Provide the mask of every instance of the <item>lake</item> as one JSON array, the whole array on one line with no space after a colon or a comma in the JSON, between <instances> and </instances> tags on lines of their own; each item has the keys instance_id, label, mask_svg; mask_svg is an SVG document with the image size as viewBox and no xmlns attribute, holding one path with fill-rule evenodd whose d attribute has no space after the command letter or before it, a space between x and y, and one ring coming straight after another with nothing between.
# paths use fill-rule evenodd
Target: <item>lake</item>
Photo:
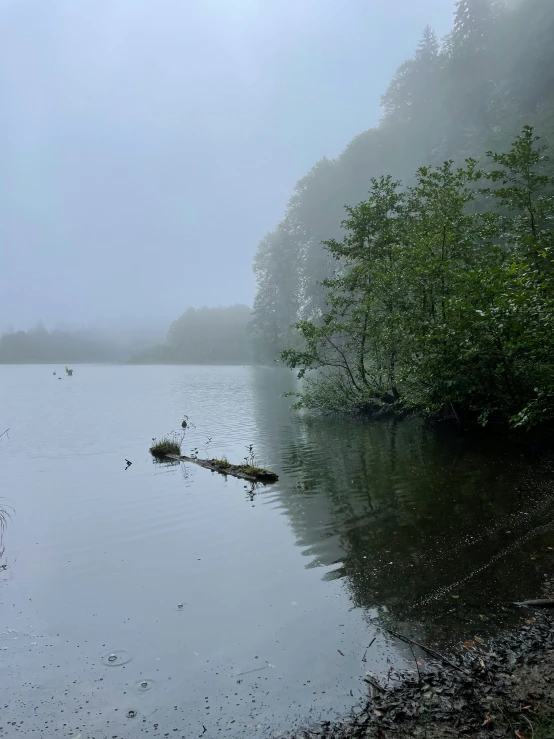
<instances>
[{"instance_id":1,"label":"lake","mask_svg":"<svg viewBox=\"0 0 554 739\"><path fill-rule=\"evenodd\" d=\"M78 366L70 379L60 366L0 366L0 431L11 428L0 442L0 497L12 510L4 535L5 568L0 574L0 670L3 736L136 737L140 734L176 737L274 737L293 727L346 714L366 694L366 670L385 681L413 661L411 652L382 629L387 627L443 649L478 634L483 638L520 618L510 602L542 594L554 571L554 486L550 471L521 444L480 434L464 435L446 425L430 425L417 420L358 423L340 419L310 419L291 413L282 392L294 388L294 376L284 369L259 367ZM257 488L189 464L155 464L148 453L151 438L179 428L184 413L195 426L187 431L182 452L241 461L252 443L259 463L280 474L278 484Z\"/></svg>"}]
</instances>

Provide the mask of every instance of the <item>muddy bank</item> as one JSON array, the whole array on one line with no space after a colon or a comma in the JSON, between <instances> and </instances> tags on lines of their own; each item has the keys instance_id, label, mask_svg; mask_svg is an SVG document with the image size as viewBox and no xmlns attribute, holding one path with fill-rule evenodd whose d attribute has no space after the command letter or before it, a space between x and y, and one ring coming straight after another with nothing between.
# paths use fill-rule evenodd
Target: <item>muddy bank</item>
<instances>
[{"instance_id":1,"label":"muddy bank","mask_svg":"<svg viewBox=\"0 0 554 739\"><path fill-rule=\"evenodd\" d=\"M428 653L412 644L414 668L402 674L391 668L386 680L377 681L369 672L367 678L369 696L366 704L345 722L308 727L292 735L290 739L404 739L412 738L445 739L456 737L476 739L502 739L509 736L518 739L554 739L554 613L522 608L522 625L518 630L486 642L477 636L461 644L452 654L429 657Z\"/></svg>"}]
</instances>

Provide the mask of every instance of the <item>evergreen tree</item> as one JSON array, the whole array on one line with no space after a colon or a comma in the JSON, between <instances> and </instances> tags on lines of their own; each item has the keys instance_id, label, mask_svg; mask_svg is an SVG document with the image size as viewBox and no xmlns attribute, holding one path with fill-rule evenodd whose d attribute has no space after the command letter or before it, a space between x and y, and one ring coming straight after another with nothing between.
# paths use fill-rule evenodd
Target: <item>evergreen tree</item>
<instances>
[{"instance_id":1,"label":"evergreen tree","mask_svg":"<svg viewBox=\"0 0 554 739\"><path fill-rule=\"evenodd\" d=\"M439 53L439 43L438 38L431 26L427 25L424 30L416 51L415 58L416 62L420 62L425 65L431 68L435 66Z\"/></svg>"},{"instance_id":2,"label":"evergreen tree","mask_svg":"<svg viewBox=\"0 0 554 739\"><path fill-rule=\"evenodd\" d=\"M527 113L536 110L539 105L543 105L554 93L554 3L550 0L528 0L519 3L508 17L508 22L504 24L501 45L503 52L504 74L510 91L522 110Z\"/></svg>"},{"instance_id":3,"label":"evergreen tree","mask_svg":"<svg viewBox=\"0 0 554 739\"><path fill-rule=\"evenodd\" d=\"M486 54L489 49L494 23L499 13L499 7L494 0L456 0L455 15L453 33L453 46L454 54Z\"/></svg>"},{"instance_id":4,"label":"evergreen tree","mask_svg":"<svg viewBox=\"0 0 554 739\"><path fill-rule=\"evenodd\" d=\"M413 58L405 62L399 67L381 100L385 115L385 121L390 124L405 124L413 122L418 123L424 115L428 115L430 109L434 109L436 100L439 66L439 45L437 36L431 27L427 26L424 31Z\"/></svg>"},{"instance_id":5,"label":"evergreen tree","mask_svg":"<svg viewBox=\"0 0 554 739\"><path fill-rule=\"evenodd\" d=\"M451 122L451 136L455 141L467 126L487 124L487 113L494 95L497 78L494 48L497 27L495 23L499 9L493 0L457 0L456 4L454 26L448 45L448 61L446 67L446 78L448 82L445 113Z\"/></svg>"},{"instance_id":6,"label":"evergreen tree","mask_svg":"<svg viewBox=\"0 0 554 739\"><path fill-rule=\"evenodd\" d=\"M254 271L258 287L253 307L253 313L250 329L256 357L260 361L272 361L277 359L282 348L293 341L291 326L298 318L300 290L298 260L298 234L294 234L289 231L290 223L284 220L273 233L266 235L260 244L254 260Z\"/></svg>"}]
</instances>

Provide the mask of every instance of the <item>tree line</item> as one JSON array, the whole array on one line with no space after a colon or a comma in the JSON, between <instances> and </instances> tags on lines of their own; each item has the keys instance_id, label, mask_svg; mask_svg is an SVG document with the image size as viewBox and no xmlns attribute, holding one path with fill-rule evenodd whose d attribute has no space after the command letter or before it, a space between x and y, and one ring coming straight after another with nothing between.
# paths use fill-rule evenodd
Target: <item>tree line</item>
<instances>
[{"instance_id":1,"label":"tree line","mask_svg":"<svg viewBox=\"0 0 554 739\"><path fill-rule=\"evenodd\" d=\"M119 361L122 356L121 349L116 342L89 330L69 330L55 329L49 332L40 322L35 328L27 331L9 331L0 336L0 363L59 363L74 362L102 362Z\"/></svg>"},{"instance_id":2,"label":"tree line","mask_svg":"<svg viewBox=\"0 0 554 739\"><path fill-rule=\"evenodd\" d=\"M250 306L238 304L225 307L188 309L169 326L164 343L153 345L159 332L138 327L133 332L115 328L111 331L89 329L71 330L55 329L49 332L41 322L33 329L26 331L9 331L0 336L0 363L46 363L129 362L137 364L247 364L253 361L250 327L252 317Z\"/></svg>"},{"instance_id":3,"label":"tree line","mask_svg":"<svg viewBox=\"0 0 554 739\"><path fill-rule=\"evenodd\" d=\"M284 350L281 357L303 377L308 370L319 369L317 376L308 378L297 405L309 408L371 412L388 403L433 414L446 411L455 417L477 417L483 425L491 419L525 427L554 418L554 178L545 173L549 159L531 127L525 127L507 154L487 153L490 166L483 170L472 158L460 169L450 160L439 166L419 168L413 185L403 190L390 176L373 179L368 199L347 210L344 239L326 241L326 249L337 264L335 276L322 281L327 293L327 309L316 321L300 320L295 327L302 338L301 347Z\"/></svg>"},{"instance_id":4,"label":"tree line","mask_svg":"<svg viewBox=\"0 0 554 739\"><path fill-rule=\"evenodd\" d=\"M280 355L304 374L307 369L327 367L317 386L310 381L300 402L309 406L358 409L371 407L376 398L434 411L448 406L453 414L471 410L485 421L494 417L511 418L513 423L527 424L549 414L549 314L552 166L543 147L554 140L554 6L549 0L525 0L507 4L489 0L457 0L452 32L442 41L427 27L413 57L402 64L382 97L383 116L379 126L356 137L336 160L323 159L297 185L280 224L261 241L253 263L258 285L253 311L253 336L257 359L270 360ZM537 143L531 124L543 139ZM526 362L516 358L527 351Z\"/></svg>"},{"instance_id":5,"label":"tree line","mask_svg":"<svg viewBox=\"0 0 554 739\"><path fill-rule=\"evenodd\" d=\"M546 144L554 141L554 4L549 0L525 0L507 5L491 0L458 0L455 6L454 25L450 34L440 42L431 28L426 28L414 55L400 66L382 98L383 115L380 125L355 137L337 159L323 159L297 183L280 224L262 239L253 263L258 288L253 308L253 339L258 360L272 360L296 338L291 326L299 319L312 319L326 311L326 291L321 281L332 275L335 265L323 242L340 236L345 204L353 205L365 198L372 178L390 174L395 179L411 185L417 168L451 159L460 164L468 157L482 158L487 150L504 151L525 124L533 125Z\"/></svg>"}]
</instances>

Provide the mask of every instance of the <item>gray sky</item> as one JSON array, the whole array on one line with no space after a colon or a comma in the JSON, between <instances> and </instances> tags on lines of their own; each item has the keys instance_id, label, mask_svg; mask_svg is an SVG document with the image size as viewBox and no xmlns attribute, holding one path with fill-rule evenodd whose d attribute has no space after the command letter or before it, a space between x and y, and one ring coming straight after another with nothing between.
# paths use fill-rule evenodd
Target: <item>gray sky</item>
<instances>
[{"instance_id":1,"label":"gray sky","mask_svg":"<svg viewBox=\"0 0 554 739\"><path fill-rule=\"evenodd\" d=\"M411 54L425 24L430 22L440 35L449 29L453 10L452 0L0 0L0 293L2 300L0 327L28 328L41 318L46 322L101 323L176 317L187 307L252 301L254 290L251 260L259 239L278 222L295 182L323 155L336 156L352 137L378 122L379 97L399 62Z\"/></svg>"}]
</instances>

